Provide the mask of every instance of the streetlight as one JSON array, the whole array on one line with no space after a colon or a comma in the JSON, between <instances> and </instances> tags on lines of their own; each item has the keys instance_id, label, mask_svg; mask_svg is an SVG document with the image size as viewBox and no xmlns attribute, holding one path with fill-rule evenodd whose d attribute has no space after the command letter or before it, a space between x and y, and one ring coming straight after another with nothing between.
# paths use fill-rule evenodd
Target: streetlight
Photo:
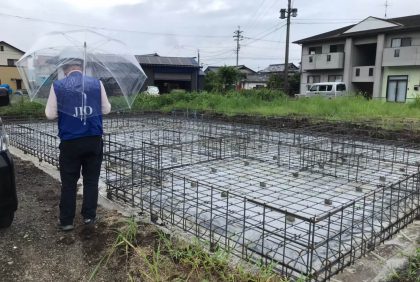
<instances>
[{"instance_id":1,"label":"streetlight","mask_svg":"<svg viewBox=\"0 0 420 282\"><path fill-rule=\"evenodd\" d=\"M291 8L291 0L288 0L288 8L286 9L281 9L280 12L280 19L287 19L287 24L286 41L285 56L284 77L284 91L288 94L289 90L288 77L289 57L289 43L290 23L290 17L296 17L297 15L297 11L299 11L295 8Z\"/></svg>"}]
</instances>

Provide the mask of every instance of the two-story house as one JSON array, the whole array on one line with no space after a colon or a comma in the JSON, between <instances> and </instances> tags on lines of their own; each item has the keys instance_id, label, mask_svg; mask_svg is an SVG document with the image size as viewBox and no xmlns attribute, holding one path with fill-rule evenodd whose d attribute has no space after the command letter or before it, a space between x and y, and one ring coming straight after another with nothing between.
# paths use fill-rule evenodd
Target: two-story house
<instances>
[{"instance_id":1,"label":"two-story house","mask_svg":"<svg viewBox=\"0 0 420 282\"><path fill-rule=\"evenodd\" d=\"M12 88L14 90L20 89L24 88L20 75L15 65L18 60L24 55L23 51L3 41L0 41L0 84L9 84Z\"/></svg>"},{"instance_id":2,"label":"two-story house","mask_svg":"<svg viewBox=\"0 0 420 282\"><path fill-rule=\"evenodd\" d=\"M385 19L369 17L359 23L293 42L302 45L301 68L301 82L300 93L304 93L312 83L342 81L347 85L349 91L356 92L362 92L373 99L381 99L393 102L405 102L411 100L420 95L420 15L415 15L399 18Z\"/></svg>"}]
</instances>

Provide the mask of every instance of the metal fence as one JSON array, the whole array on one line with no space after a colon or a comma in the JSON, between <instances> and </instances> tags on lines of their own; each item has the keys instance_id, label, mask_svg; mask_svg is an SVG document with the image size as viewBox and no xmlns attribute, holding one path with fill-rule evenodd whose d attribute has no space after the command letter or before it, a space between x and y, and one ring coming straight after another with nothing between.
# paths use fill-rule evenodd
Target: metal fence
<instances>
[{"instance_id":1,"label":"metal fence","mask_svg":"<svg viewBox=\"0 0 420 282\"><path fill-rule=\"evenodd\" d=\"M105 156L102 176L107 185L107 195L109 199L137 208L139 212L149 214L153 221L176 226L208 242L211 250L223 248L246 260L273 265L278 272L293 277L305 277L319 281L325 281L410 223L420 212L420 195L419 176L420 148L414 144L330 133L323 124L320 130L315 126L291 129L283 126L277 129L260 126L177 116L146 115L134 117L112 117L104 120L104 148ZM58 165L58 142L55 124L36 121L15 121L8 123L12 145L54 165Z\"/></svg>"}]
</instances>

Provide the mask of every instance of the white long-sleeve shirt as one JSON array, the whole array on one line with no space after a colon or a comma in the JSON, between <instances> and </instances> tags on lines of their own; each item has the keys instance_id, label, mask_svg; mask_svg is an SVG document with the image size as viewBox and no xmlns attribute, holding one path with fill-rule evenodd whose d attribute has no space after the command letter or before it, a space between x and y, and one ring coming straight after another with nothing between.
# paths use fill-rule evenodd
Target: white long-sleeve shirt
<instances>
[{"instance_id":1,"label":"white long-sleeve shirt","mask_svg":"<svg viewBox=\"0 0 420 282\"><path fill-rule=\"evenodd\" d=\"M51 86L50 92L45 110L45 114L47 118L47 119L52 120L58 117L57 97L56 96L55 91L53 86ZM107 95L104 87L102 82L100 80L101 94L101 110L102 114L106 114L110 113L111 109L111 106L107 97Z\"/></svg>"}]
</instances>

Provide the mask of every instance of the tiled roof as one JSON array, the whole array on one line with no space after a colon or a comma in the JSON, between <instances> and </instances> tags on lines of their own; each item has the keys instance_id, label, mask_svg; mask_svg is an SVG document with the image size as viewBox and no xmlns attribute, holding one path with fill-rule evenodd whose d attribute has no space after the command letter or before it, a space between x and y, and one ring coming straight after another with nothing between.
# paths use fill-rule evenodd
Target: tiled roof
<instances>
[{"instance_id":1,"label":"tiled roof","mask_svg":"<svg viewBox=\"0 0 420 282\"><path fill-rule=\"evenodd\" d=\"M280 72L284 72L284 68L285 64L271 64L266 68L264 69L259 71L259 73L267 73ZM289 71L298 71L299 69L297 66L292 63L289 63Z\"/></svg>"},{"instance_id":2,"label":"tiled roof","mask_svg":"<svg viewBox=\"0 0 420 282\"><path fill-rule=\"evenodd\" d=\"M319 41L324 40L340 39L352 36L353 35L362 35L376 33L379 31L383 32L396 31L402 31L411 29L416 28L420 28L420 15L414 15L410 16L402 17L387 19L383 19L377 18L380 20L398 24L398 26L389 27L378 30L379 29L368 30L352 33L344 33L353 27L358 24L349 25L345 27L334 30L316 35L311 37L306 38L293 42L299 44Z\"/></svg>"},{"instance_id":3,"label":"tiled roof","mask_svg":"<svg viewBox=\"0 0 420 282\"><path fill-rule=\"evenodd\" d=\"M195 59L194 57L166 57L160 56L156 54L151 54L149 55L137 55L135 56L138 62L142 65L150 65L171 66L193 67L199 67L198 63Z\"/></svg>"}]
</instances>

